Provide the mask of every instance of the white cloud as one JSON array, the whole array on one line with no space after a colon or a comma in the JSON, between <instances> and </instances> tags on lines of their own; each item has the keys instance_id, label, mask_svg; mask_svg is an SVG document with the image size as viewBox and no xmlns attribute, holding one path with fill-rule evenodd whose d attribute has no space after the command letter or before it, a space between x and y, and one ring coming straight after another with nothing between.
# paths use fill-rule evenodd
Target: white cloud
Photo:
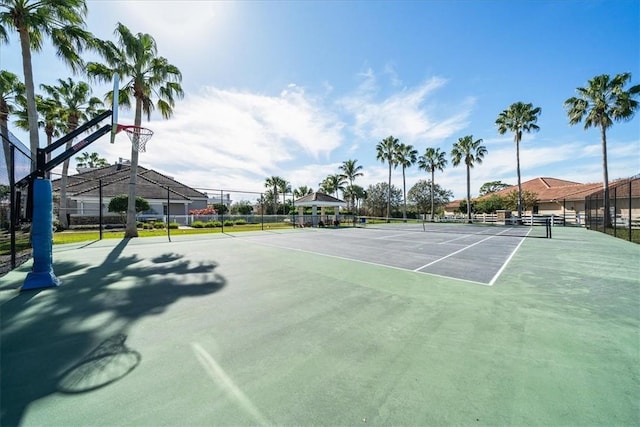
<instances>
[{"instance_id":1,"label":"white cloud","mask_svg":"<svg viewBox=\"0 0 640 427\"><path fill-rule=\"evenodd\" d=\"M363 139L380 139L391 134L405 142L410 143L427 140L441 140L454 134L468 125L468 117L475 102L474 98L468 98L457 105L456 113L447 117L438 117L430 107L436 102L429 99L433 92L442 87L448 82L444 78L434 77L413 88L406 88L399 92L392 94L381 101L376 100L379 90L376 83L376 77L371 69L361 74L363 81L353 94L341 98L337 102L346 112L354 117L353 133Z\"/></svg>"},{"instance_id":2,"label":"white cloud","mask_svg":"<svg viewBox=\"0 0 640 427\"><path fill-rule=\"evenodd\" d=\"M203 88L199 93L189 95L176 106L174 117L169 120L157 120L143 125L152 128L155 133L148 145L148 152L141 155L141 165L147 163L160 170L173 171L185 184L221 188L261 188L264 178L273 175L283 175L290 179L290 171L282 171L283 164L297 159L306 163L310 159L323 159L342 143L341 129L343 125L333 113L326 111L318 100L306 95L301 87L291 85L278 96L270 96L232 90L224 90L212 87ZM118 143L103 150L109 159L120 157L129 158L130 146L124 135L118 135ZM126 123L128 119L121 114L119 122Z\"/></svg>"}]
</instances>

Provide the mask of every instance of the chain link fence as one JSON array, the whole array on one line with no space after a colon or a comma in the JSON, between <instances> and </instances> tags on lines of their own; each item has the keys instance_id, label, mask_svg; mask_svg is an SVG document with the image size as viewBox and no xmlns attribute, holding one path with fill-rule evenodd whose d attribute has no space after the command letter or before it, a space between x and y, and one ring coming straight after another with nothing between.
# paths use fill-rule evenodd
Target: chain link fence
<instances>
[{"instance_id":1,"label":"chain link fence","mask_svg":"<svg viewBox=\"0 0 640 427\"><path fill-rule=\"evenodd\" d=\"M613 183L609 188L609 202L605 204L604 189L585 197L585 222L588 229L599 231L636 243L640 243L640 176L633 177ZM608 216L606 210L608 204Z\"/></svg>"},{"instance_id":2,"label":"chain link fence","mask_svg":"<svg viewBox=\"0 0 640 427\"><path fill-rule=\"evenodd\" d=\"M30 258L31 254L30 233L30 223L27 219L28 186L18 186L17 183L30 174L31 162L30 150L8 130L2 129L0 136L3 148L1 153L0 170L0 274L3 274Z\"/></svg>"}]
</instances>

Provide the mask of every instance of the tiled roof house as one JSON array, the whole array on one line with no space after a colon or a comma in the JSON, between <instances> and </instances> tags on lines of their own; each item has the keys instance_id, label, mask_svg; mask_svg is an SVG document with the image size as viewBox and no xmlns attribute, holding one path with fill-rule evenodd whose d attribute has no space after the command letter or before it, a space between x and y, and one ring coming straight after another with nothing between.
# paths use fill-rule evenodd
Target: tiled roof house
<instances>
[{"instance_id":1,"label":"tiled roof house","mask_svg":"<svg viewBox=\"0 0 640 427\"><path fill-rule=\"evenodd\" d=\"M590 195L599 191L602 189L602 183L591 183L585 184L549 177L539 177L522 183L522 191L537 193L538 203L533 212L529 211L522 213L525 215L533 214L552 215L575 218L578 223L585 210L585 198ZM445 214L453 214L455 210L459 207L460 200L455 200L446 205L445 210ZM513 191L517 191L517 186L515 185L491 194L504 196ZM609 188L613 187L621 181L612 181ZM633 197L640 197L635 193Z\"/></svg>"},{"instance_id":2,"label":"tiled roof house","mask_svg":"<svg viewBox=\"0 0 640 427\"><path fill-rule=\"evenodd\" d=\"M68 204L68 212L72 219L76 216L95 216L99 214L98 208L100 193L100 189L102 185L102 197L103 215L109 215L107 208L111 198L118 195L128 194L130 175L130 164L119 163L106 167L93 169L74 175L68 176L67 194ZM147 200L152 208L144 214L156 215L187 215L192 209L202 209L207 207L207 195L156 171L138 165L136 190L137 195ZM59 195L61 179L57 179L52 182L55 193ZM167 199L169 199L169 205L167 209Z\"/></svg>"}]
</instances>

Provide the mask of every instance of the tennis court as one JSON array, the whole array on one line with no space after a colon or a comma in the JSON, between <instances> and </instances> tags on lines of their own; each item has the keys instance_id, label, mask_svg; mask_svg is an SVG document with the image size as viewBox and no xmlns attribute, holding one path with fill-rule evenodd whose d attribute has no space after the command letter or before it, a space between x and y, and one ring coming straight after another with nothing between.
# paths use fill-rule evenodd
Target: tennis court
<instances>
[{"instance_id":1,"label":"tennis court","mask_svg":"<svg viewBox=\"0 0 640 427\"><path fill-rule=\"evenodd\" d=\"M637 245L581 229L558 228L553 239L538 239L485 235L354 229L295 230L242 234L212 235L137 239L54 246L54 268L62 283L61 287L18 293L30 262L0 278L1 425L188 426L225 425L640 425L640 252ZM436 273L424 266L438 257L462 263L480 258L473 250L482 249L484 276L470 279ZM496 274L488 257L503 269L491 286L477 286Z\"/></svg>"},{"instance_id":2,"label":"tennis court","mask_svg":"<svg viewBox=\"0 0 640 427\"><path fill-rule=\"evenodd\" d=\"M511 258L526 236L530 234L539 235L544 232L544 227L534 231L531 227L469 225L455 224L432 224L426 225L418 223L398 223L371 225L357 228L321 229L311 229L306 233L285 231L280 234L274 233L253 235L234 234L239 238L249 238L256 243L285 249L305 251L315 254L357 261L467 281L484 285L493 285L504 267Z\"/></svg>"}]
</instances>

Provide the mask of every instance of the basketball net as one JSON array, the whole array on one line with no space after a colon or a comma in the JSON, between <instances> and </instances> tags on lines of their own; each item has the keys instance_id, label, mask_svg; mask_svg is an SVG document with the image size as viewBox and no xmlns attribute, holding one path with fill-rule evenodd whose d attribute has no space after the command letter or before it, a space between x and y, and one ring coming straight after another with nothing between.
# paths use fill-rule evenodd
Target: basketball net
<instances>
[{"instance_id":1,"label":"basketball net","mask_svg":"<svg viewBox=\"0 0 640 427\"><path fill-rule=\"evenodd\" d=\"M153 135L153 131L150 129L138 126L130 125L128 126L118 125L119 131L124 131L128 136L131 141L134 150L141 152L146 152L146 143L150 140Z\"/></svg>"}]
</instances>

